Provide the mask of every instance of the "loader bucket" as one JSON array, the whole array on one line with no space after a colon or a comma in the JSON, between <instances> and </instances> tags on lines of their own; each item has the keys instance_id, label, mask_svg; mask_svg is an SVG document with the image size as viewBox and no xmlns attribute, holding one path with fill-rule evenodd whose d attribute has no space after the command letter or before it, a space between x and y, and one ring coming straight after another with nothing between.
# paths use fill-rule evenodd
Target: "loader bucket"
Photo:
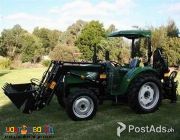
<instances>
[{"instance_id":1,"label":"loader bucket","mask_svg":"<svg viewBox=\"0 0 180 140\"><path fill-rule=\"evenodd\" d=\"M3 88L5 95L9 97L10 100L14 103L16 107L22 111L24 113L31 113L35 108L35 97L36 91L34 87L31 83L23 84L9 84L7 82Z\"/></svg>"}]
</instances>

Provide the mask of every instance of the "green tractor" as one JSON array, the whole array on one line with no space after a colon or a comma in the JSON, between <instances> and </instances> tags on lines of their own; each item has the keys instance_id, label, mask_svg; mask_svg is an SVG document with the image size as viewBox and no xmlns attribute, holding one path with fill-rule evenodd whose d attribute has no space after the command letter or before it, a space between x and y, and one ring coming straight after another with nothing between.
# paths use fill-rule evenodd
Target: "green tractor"
<instances>
[{"instance_id":1,"label":"green tractor","mask_svg":"<svg viewBox=\"0 0 180 140\"><path fill-rule=\"evenodd\" d=\"M96 51L96 47L94 47L94 51L93 62L74 62L52 61L50 65L40 81L37 79L31 79L31 83L19 84L12 84L6 83L3 88L4 92L21 111L25 113L30 113L35 110L39 110L49 104L53 96L56 95L59 103L67 112L70 118L74 120L85 120L92 119L95 115L99 105L103 103L104 100L111 100L115 103L127 102L134 111L138 113L150 113L156 111L160 105L162 99L170 99L172 103L177 101L177 89L178 83L175 79L177 75L177 71L170 72L168 66L168 59L162 48L157 48L152 54L151 47L151 32L148 30L130 30L128 31L121 31L110 34L109 37L124 37L132 40L131 57L130 64L122 65L117 62L109 60L109 52L106 52L105 59L104 61L97 59ZM135 56L136 45L135 44L135 39L143 38L147 39L147 62L143 62L145 66L140 66L141 60Z\"/></svg>"}]
</instances>

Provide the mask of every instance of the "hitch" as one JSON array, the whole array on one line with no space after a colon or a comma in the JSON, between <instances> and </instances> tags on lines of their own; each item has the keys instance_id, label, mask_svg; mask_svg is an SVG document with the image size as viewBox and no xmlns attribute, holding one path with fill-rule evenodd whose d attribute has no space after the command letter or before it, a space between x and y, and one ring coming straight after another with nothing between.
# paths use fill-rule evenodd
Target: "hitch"
<instances>
[{"instance_id":1,"label":"hitch","mask_svg":"<svg viewBox=\"0 0 180 140\"><path fill-rule=\"evenodd\" d=\"M163 85L164 91L164 98L166 99L170 99L171 101L171 103L176 103L178 94L177 88L178 86L178 81L175 81L175 79L177 75L178 72L176 71L172 71L170 75L171 76L165 77L164 76L164 81Z\"/></svg>"}]
</instances>

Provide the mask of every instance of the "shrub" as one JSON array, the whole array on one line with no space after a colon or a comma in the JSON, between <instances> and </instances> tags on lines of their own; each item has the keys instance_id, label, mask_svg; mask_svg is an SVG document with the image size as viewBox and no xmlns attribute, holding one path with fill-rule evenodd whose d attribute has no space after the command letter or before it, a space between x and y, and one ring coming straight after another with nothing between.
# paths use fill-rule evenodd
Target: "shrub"
<instances>
[{"instance_id":1,"label":"shrub","mask_svg":"<svg viewBox=\"0 0 180 140\"><path fill-rule=\"evenodd\" d=\"M0 69L5 69L10 67L11 61L7 58L1 58L0 61Z\"/></svg>"},{"instance_id":2,"label":"shrub","mask_svg":"<svg viewBox=\"0 0 180 140\"><path fill-rule=\"evenodd\" d=\"M49 54L51 59L53 60L64 61L78 61L79 59L79 54L80 56L79 49L77 47L73 46L69 46L65 44L60 44L56 45L54 49L49 53L51 54Z\"/></svg>"},{"instance_id":3,"label":"shrub","mask_svg":"<svg viewBox=\"0 0 180 140\"><path fill-rule=\"evenodd\" d=\"M48 67L50 64L51 60L43 60L42 63L43 66Z\"/></svg>"}]
</instances>

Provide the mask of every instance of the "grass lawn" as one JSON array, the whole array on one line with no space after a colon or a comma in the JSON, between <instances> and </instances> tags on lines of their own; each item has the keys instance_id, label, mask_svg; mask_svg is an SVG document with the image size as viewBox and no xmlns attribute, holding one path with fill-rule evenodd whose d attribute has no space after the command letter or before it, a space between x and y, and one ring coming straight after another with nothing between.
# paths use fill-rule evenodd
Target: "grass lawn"
<instances>
[{"instance_id":1,"label":"grass lawn","mask_svg":"<svg viewBox=\"0 0 180 140\"><path fill-rule=\"evenodd\" d=\"M180 140L180 101L177 102L177 104L170 104L169 101L163 101L161 106L159 110L154 113L150 114L135 114L129 107L124 105L120 105L112 106L110 102L106 102L98 108L98 112L93 120L87 121L75 122L69 119L64 110L58 104L54 96L54 98L49 106L40 111L36 111L29 115L21 113L10 101L3 93L2 95L2 90L0 88L0 128L1 129L7 126L21 126L24 124L28 126L42 126L46 124L49 124L54 127L55 131L55 140L93 140L91 139L98 140L133 140L162 140L160 139L169 140ZM32 78L40 78L45 70L44 68L35 68L33 69L23 69L7 71L0 71L0 87L2 87L5 82L18 83L28 82ZM135 132L128 133L127 130L122 133L120 138L116 136L116 130L118 126L117 122L122 122L126 124L126 125L131 124L137 126L142 126L153 125L158 126L160 125L174 128L175 129L174 133L133 133ZM3 140L2 131L0 130L0 140ZM178 76L180 82L180 73ZM180 93L180 86L178 89Z\"/></svg>"}]
</instances>

